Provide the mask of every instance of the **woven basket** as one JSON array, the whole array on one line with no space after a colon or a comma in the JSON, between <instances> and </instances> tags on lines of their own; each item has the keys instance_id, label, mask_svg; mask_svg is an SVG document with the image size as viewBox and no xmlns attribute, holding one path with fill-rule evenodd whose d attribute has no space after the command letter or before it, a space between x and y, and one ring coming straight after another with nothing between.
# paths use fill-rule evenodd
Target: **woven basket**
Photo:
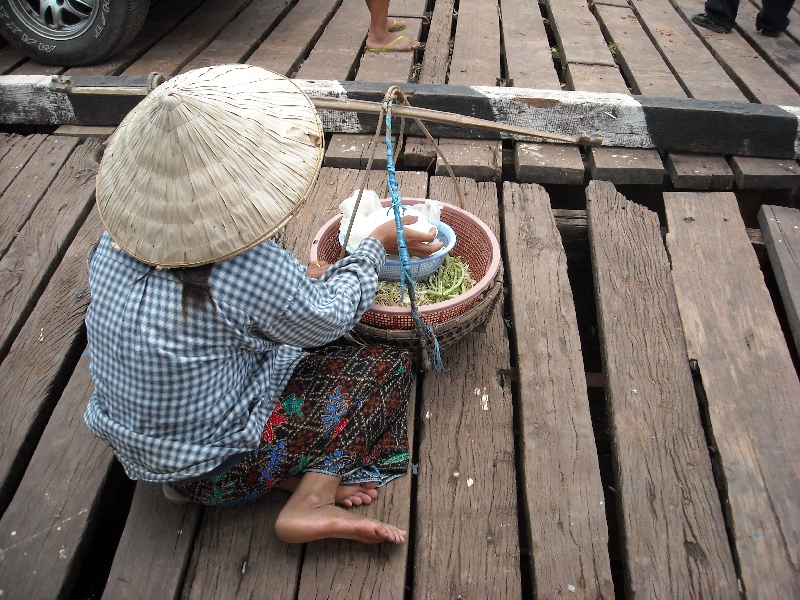
<instances>
[{"instance_id":1,"label":"woven basket","mask_svg":"<svg viewBox=\"0 0 800 600\"><path fill-rule=\"evenodd\" d=\"M432 326L441 350L448 347L475 329L485 324L502 298L503 285L501 268L497 273L492 285L480 296L470 309L460 315L445 322ZM370 343L389 343L410 349L418 362L424 362L422 345L413 330L403 330L381 329L364 324L362 320L353 330L364 341ZM427 348L428 357L433 355L433 348Z\"/></svg>"},{"instance_id":2,"label":"woven basket","mask_svg":"<svg viewBox=\"0 0 800 600\"><path fill-rule=\"evenodd\" d=\"M485 323L501 297L502 285L502 274L499 243L487 225L472 214L453 205L445 204L440 218L456 232L457 242L451 254L459 257L468 265L476 284L465 293L453 299L419 307L418 312L423 322L432 326L441 347L448 346L476 327ZM373 305L363 316L355 330L365 341L398 343L403 346L415 349L419 355L421 348L414 335L412 318L408 307ZM310 256L312 262L319 260L333 263L338 260L341 248L338 238L340 215L325 223L315 236L311 247ZM413 205L424 201L424 199L405 198L403 204ZM392 202L385 200L382 204L389 206Z\"/></svg>"}]
</instances>

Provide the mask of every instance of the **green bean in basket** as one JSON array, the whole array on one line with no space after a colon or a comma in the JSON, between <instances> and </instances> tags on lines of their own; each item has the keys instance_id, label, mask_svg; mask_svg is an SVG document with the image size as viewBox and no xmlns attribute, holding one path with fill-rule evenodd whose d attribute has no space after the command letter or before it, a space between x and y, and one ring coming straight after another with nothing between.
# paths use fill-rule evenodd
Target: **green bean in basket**
<instances>
[{"instance_id":1,"label":"green bean in basket","mask_svg":"<svg viewBox=\"0 0 800 600\"><path fill-rule=\"evenodd\" d=\"M415 290L418 305L428 305L454 298L462 294L475 285L475 281L471 276L468 265L463 262L460 257L447 256L441 267L429 277L416 282ZM411 303L407 292L402 302L400 298L400 281L381 281L376 292L375 303L387 306L404 306Z\"/></svg>"}]
</instances>

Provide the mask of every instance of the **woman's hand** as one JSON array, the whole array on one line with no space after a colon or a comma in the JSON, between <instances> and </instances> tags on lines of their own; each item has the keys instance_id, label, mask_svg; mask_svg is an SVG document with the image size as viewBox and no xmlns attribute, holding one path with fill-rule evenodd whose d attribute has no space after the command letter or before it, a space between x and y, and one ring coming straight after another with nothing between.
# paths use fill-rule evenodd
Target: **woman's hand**
<instances>
[{"instance_id":1,"label":"woman's hand","mask_svg":"<svg viewBox=\"0 0 800 600\"><path fill-rule=\"evenodd\" d=\"M433 242L436 238L436 229L432 228L426 233L404 227L406 244L409 254L413 256L426 257L439 250L445 245L441 242ZM395 221L391 220L377 227L370 235L381 243L388 254L398 254L396 225ZM405 225L413 224L418 220L418 216L403 216L401 222Z\"/></svg>"},{"instance_id":2,"label":"woman's hand","mask_svg":"<svg viewBox=\"0 0 800 600\"><path fill-rule=\"evenodd\" d=\"M309 264L306 272L307 276L314 279L318 279L330 268L331 264L324 261L317 261Z\"/></svg>"}]
</instances>

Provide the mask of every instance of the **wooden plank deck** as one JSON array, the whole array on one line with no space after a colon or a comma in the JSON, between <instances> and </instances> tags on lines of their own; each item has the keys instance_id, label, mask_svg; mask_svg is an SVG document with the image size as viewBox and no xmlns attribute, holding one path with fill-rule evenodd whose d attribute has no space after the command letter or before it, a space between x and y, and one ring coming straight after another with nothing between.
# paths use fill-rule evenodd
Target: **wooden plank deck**
<instances>
[{"instance_id":1,"label":"wooden plank deck","mask_svg":"<svg viewBox=\"0 0 800 600\"><path fill-rule=\"evenodd\" d=\"M445 351L446 373L418 373L409 419L413 471L383 490L378 502L356 510L410 529L410 541L403 547L367 547L339 540L291 547L277 539L271 526L286 497L279 492L254 503L224 509L168 505L156 484L128 483L109 451L89 435L80 416L90 393L83 318L89 298L83 257L102 227L91 204L102 143L94 138L49 135L48 130L0 129L0 514L0 589L4 598L388 598L540 598L706 597L787 598L800 596L800 381L798 377L797 214L800 168L796 161L605 148L473 140L440 140L456 169L468 207L493 228L503 247L506 295L488 324ZM701 4L682 0L549 0L545 3L493 0L393 0L391 12L434 14L430 26L408 18L408 32L427 42L423 52L363 55L369 17L362 0L165 0L153 3L146 25L128 49L100 66L56 69L25 60L10 45L0 46L0 74L100 75L169 73L226 62L248 62L297 78L529 87L800 106L800 12L785 36L767 39L754 32L755 4L743 0L737 30L724 37L695 29L687 19ZM305 262L312 235L360 183L370 136L335 134L328 141L330 157L307 203L287 228L287 247ZM398 175L403 195L457 201L427 139L411 138L400 158ZM367 185L386 194L384 165L377 163ZM593 173L619 183L590 182Z\"/></svg>"},{"instance_id":2,"label":"wooden plank deck","mask_svg":"<svg viewBox=\"0 0 800 600\"><path fill-rule=\"evenodd\" d=\"M797 575L800 382L790 348L797 307L793 295L792 213L779 206L763 207L766 247L758 229L746 229L733 193L616 191L610 183L592 182L577 200L572 187L460 180L467 206L494 229L504 248L507 296L487 325L445 351L446 372L419 374L409 417L413 472L383 489L378 502L357 510L410 529L408 545L370 547L338 540L293 547L278 541L271 526L287 495L280 492L256 502L229 508L175 507L164 501L159 486L142 482L130 487L108 449L90 436L81 420L90 392L82 320L88 302L84 256L102 227L91 204L100 146L92 138L72 144L27 218L0 264L0 286L15 290L0 306L8 349L2 361L0 487L0 590L8 598L239 598L263 593L282 598L576 597L607 598L697 595L712 597L794 597L800 590ZM360 182L362 171L324 167L312 195L287 230L287 247L305 261L313 234ZM2 135L2 159L18 166L5 190L30 188L37 175L22 163L55 144L54 135ZM451 180L399 167L400 188L408 196L428 196L456 202ZM367 185L385 195L386 172L374 171ZM771 298L765 282L779 280ZM606 401L594 393L605 387Z\"/></svg>"},{"instance_id":3,"label":"wooden plank deck","mask_svg":"<svg viewBox=\"0 0 800 600\"><path fill-rule=\"evenodd\" d=\"M482 85L505 85L699 99L800 106L800 44L795 23L780 38L765 38L754 31L756 3L742 2L737 29L731 35L715 34L694 26L688 18L699 9L696 0L605 0L588 4L581 0L551 0L545 4L475 0L460 4L457 15L450 0L439 0L428 6L421 0L393 0L392 11L418 15L430 8L434 18L428 26L409 18L407 33L424 39L427 48L413 53L365 54L363 44L369 20L364 3L357 0L239 0L233 3L216 0L171 0L154 4L140 35L119 55L99 65L76 68L55 68L22 59L10 45L0 46L0 74L145 75L156 69L170 75L193 68L232 62L247 62L290 76L313 79ZM581 184L580 161L574 151L568 156L546 144L532 151L526 144L515 144L516 167L520 181ZM671 182L679 189L728 189L729 169L720 164L709 177L707 164L696 177L675 173ZM598 157L615 149L604 149L590 153L616 170L603 174L618 183L660 182L658 176L632 177L628 168ZM412 137L405 150L423 168L436 158L428 143ZM492 180L495 175L477 175L471 163L489 164L497 151L484 158L468 151L462 175ZM797 187L795 182L788 183L765 161L752 174L773 180L773 188ZM647 153L654 162L666 158Z\"/></svg>"}]
</instances>

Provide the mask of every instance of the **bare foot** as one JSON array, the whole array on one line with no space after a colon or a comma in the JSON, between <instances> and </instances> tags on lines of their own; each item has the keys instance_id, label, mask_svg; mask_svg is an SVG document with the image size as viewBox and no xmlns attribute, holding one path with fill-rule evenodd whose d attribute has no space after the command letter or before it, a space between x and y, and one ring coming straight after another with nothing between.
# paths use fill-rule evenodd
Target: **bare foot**
<instances>
[{"instance_id":1,"label":"bare foot","mask_svg":"<svg viewBox=\"0 0 800 600\"><path fill-rule=\"evenodd\" d=\"M379 482L367 482L362 484L348 485L340 485L336 488L335 495L335 503L348 508L355 506L366 505L371 503L378 496L377 487ZM276 488L290 492L294 492L297 488L300 482L300 478L295 477L291 477L277 484Z\"/></svg>"},{"instance_id":2,"label":"bare foot","mask_svg":"<svg viewBox=\"0 0 800 600\"><path fill-rule=\"evenodd\" d=\"M348 485L339 485L336 490L335 495L335 503L348 508L353 506L368 505L378 496L377 488L378 482L367 482L362 484Z\"/></svg>"},{"instance_id":3,"label":"bare foot","mask_svg":"<svg viewBox=\"0 0 800 600\"><path fill-rule=\"evenodd\" d=\"M373 51L388 51L397 52L408 51L416 49L420 44L417 39L406 36L398 36L387 31L374 34L371 30L366 40L366 48Z\"/></svg>"},{"instance_id":4,"label":"bare foot","mask_svg":"<svg viewBox=\"0 0 800 600\"><path fill-rule=\"evenodd\" d=\"M406 543L407 532L388 524L351 513L330 503L325 503L324 498L316 494L310 494L300 498L293 496L278 516L275 526L278 537L286 543L300 543L329 538L339 538L350 539L369 544L388 542L399 544Z\"/></svg>"}]
</instances>

